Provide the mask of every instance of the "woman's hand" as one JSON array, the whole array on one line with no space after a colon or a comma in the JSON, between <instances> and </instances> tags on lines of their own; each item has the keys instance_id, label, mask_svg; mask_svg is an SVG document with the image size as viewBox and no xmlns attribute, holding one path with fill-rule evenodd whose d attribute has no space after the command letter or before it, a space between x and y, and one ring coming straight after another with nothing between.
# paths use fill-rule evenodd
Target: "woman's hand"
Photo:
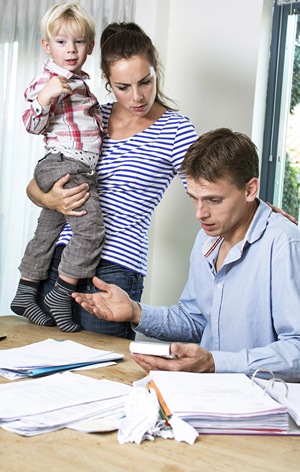
<instances>
[{"instance_id":1,"label":"woman's hand","mask_svg":"<svg viewBox=\"0 0 300 472\"><path fill-rule=\"evenodd\" d=\"M273 212L279 213L286 217L287 218L292 222L297 225L298 223L296 219L292 216L290 215L280 208L277 207L268 202L266 202L271 208Z\"/></svg>"},{"instance_id":2,"label":"woman's hand","mask_svg":"<svg viewBox=\"0 0 300 472\"><path fill-rule=\"evenodd\" d=\"M82 206L89 197L88 184L84 184L68 189L63 188L69 180L71 175L67 174L55 183L49 192L45 193L38 187L34 179L29 184L27 188L27 196L38 206L57 211L65 215L72 216L81 216L86 214L86 210L76 211L76 209Z\"/></svg>"}]
</instances>

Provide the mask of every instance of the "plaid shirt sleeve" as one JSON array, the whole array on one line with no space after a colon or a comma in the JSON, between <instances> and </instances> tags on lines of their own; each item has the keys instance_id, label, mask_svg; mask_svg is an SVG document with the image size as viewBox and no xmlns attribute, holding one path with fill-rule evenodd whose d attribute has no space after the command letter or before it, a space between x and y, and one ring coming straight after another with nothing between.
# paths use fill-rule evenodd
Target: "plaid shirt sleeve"
<instances>
[{"instance_id":1,"label":"plaid shirt sleeve","mask_svg":"<svg viewBox=\"0 0 300 472\"><path fill-rule=\"evenodd\" d=\"M28 102L29 106L24 112L22 116L23 122L26 129L29 133L38 135L44 133L48 126L50 121L50 113L53 108L56 104L57 100L53 100L53 102L50 106L43 107L40 105L37 98L40 92L44 87L51 77L51 74L47 73L42 73L33 80L25 91L24 95L27 102Z\"/></svg>"}]
</instances>

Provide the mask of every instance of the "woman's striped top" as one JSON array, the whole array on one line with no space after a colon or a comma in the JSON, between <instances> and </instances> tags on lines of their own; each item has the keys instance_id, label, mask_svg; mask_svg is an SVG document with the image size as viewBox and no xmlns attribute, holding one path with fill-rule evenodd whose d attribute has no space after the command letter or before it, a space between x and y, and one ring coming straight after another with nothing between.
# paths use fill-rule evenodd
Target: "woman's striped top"
<instances>
[{"instance_id":1,"label":"woman's striped top","mask_svg":"<svg viewBox=\"0 0 300 472\"><path fill-rule=\"evenodd\" d=\"M147 129L129 138L117 141L110 138L108 134L103 138L102 151L102 157L97 166L99 199L102 210L105 227L105 242L102 253L102 258L137 272L145 276L147 268L148 238L148 230L153 212L171 181L179 169L188 147L198 138L194 127L188 118L168 109L158 120ZM103 120L103 130L107 133L108 123L112 108L112 104L101 105ZM58 244L67 244L71 236L70 226L66 225L59 238Z\"/></svg>"}]
</instances>

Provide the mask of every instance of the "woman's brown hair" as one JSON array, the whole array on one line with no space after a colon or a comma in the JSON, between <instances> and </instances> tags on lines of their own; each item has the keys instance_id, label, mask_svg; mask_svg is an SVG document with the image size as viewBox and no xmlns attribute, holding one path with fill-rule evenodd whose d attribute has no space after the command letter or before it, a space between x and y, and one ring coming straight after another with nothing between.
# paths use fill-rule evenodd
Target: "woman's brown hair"
<instances>
[{"instance_id":1,"label":"woman's brown hair","mask_svg":"<svg viewBox=\"0 0 300 472\"><path fill-rule=\"evenodd\" d=\"M134 56L142 56L146 57L150 65L154 68L156 75L156 94L155 101L159 104L168 109L176 110L170 106L170 102L174 103L172 100L165 96L161 90L162 74L158 53L150 38L146 34L138 25L132 22L127 23L123 22L119 23L115 22L108 25L103 31L100 44L101 50L101 69L108 82L106 85L106 89L109 84L110 68L113 63L121 59L128 59Z\"/></svg>"}]
</instances>

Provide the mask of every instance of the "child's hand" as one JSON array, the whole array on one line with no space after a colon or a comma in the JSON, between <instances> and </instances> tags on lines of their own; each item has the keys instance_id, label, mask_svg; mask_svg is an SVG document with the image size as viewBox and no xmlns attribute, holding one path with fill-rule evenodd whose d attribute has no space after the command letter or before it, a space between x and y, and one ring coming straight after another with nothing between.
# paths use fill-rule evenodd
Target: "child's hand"
<instances>
[{"instance_id":1,"label":"child's hand","mask_svg":"<svg viewBox=\"0 0 300 472\"><path fill-rule=\"evenodd\" d=\"M55 76L50 79L46 84L38 96L38 101L41 106L47 106L51 104L53 98L60 96L62 94L67 94L71 95L73 92L68 83L68 79L62 76Z\"/></svg>"}]
</instances>

